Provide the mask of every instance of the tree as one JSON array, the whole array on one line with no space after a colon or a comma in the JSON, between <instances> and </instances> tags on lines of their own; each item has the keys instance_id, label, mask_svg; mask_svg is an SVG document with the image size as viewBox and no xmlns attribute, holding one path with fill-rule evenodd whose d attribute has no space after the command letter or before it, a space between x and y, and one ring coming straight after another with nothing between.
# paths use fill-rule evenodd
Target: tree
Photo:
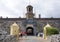
<instances>
[{"instance_id":1,"label":"tree","mask_svg":"<svg viewBox=\"0 0 60 42\"><path fill-rule=\"evenodd\" d=\"M51 27L46 27L46 34L49 35L59 34L59 32L57 28Z\"/></svg>"}]
</instances>

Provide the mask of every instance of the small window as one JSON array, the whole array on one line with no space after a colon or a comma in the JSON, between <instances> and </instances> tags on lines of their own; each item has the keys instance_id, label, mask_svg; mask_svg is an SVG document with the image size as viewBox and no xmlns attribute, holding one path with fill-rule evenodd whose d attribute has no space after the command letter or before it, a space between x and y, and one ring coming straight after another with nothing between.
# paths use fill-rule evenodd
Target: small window
<instances>
[{"instance_id":1,"label":"small window","mask_svg":"<svg viewBox=\"0 0 60 42\"><path fill-rule=\"evenodd\" d=\"M29 8L29 11L31 11L31 8Z\"/></svg>"}]
</instances>

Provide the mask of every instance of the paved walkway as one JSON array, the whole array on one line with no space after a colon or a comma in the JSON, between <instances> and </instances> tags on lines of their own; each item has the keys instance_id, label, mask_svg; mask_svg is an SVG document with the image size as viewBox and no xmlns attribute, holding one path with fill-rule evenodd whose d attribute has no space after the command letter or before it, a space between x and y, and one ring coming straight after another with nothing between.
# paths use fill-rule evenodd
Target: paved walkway
<instances>
[{"instance_id":1,"label":"paved walkway","mask_svg":"<svg viewBox=\"0 0 60 42\"><path fill-rule=\"evenodd\" d=\"M49 40L44 40L43 38L34 36L29 36L20 38L19 37L19 41L17 42L49 42Z\"/></svg>"}]
</instances>

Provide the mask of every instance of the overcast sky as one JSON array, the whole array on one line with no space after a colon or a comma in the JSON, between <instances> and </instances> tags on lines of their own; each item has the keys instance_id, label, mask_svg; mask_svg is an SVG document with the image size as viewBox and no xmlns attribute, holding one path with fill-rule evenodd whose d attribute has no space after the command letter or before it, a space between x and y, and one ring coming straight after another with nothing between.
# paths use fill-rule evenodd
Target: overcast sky
<instances>
[{"instance_id":1,"label":"overcast sky","mask_svg":"<svg viewBox=\"0 0 60 42\"><path fill-rule=\"evenodd\" d=\"M41 14L41 17L45 18L46 17L53 17L60 18L60 0L30 0L30 6L31 4L32 5L34 9L35 17L38 17L38 14ZM25 17L26 10L26 6L28 6L29 4L29 0L0 0L0 16L12 18L10 17Z\"/></svg>"}]
</instances>

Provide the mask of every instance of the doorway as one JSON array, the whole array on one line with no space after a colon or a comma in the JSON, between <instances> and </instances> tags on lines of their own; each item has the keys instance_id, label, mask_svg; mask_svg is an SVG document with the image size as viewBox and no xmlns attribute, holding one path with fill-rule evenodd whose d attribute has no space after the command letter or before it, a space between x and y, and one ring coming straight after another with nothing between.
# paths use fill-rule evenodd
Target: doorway
<instances>
[{"instance_id":1,"label":"doorway","mask_svg":"<svg viewBox=\"0 0 60 42\"><path fill-rule=\"evenodd\" d=\"M31 27L27 27L29 28L26 28L27 35L34 35L34 29Z\"/></svg>"}]
</instances>

